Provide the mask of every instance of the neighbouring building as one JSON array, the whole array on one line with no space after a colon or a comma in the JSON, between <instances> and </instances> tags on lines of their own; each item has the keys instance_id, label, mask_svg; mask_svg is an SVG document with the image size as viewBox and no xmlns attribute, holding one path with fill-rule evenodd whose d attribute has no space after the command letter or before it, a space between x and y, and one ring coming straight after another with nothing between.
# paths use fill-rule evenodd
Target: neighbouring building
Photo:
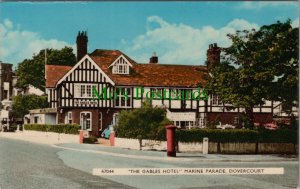
<instances>
[{"instance_id":1,"label":"neighbouring building","mask_svg":"<svg viewBox=\"0 0 300 189\"><path fill-rule=\"evenodd\" d=\"M3 127L8 127L9 125L10 118L11 114L10 115L12 104L13 86L15 82L15 77L12 69L13 65L12 64L4 63L0 61L0 129L1 131Z\"/></svg>"},{"instance_id":2,"label":"neighbouring building","mask_svg":"<svg viewBox=\"0 0 300 189\"><path fill-rule=\"evenodd\" d=\"M24 94L35 94L40 96L45 94L44 92L37 88L31 85L30 85L25 89L21 89L16 87L18 77L15 74L13 70L13 64L4 63L0 61L0 128L5 127L9 128L9 126L12 120L11 118L12 106L12 100L14 96Z\"/></svg>"},{"instance_id":3,"label":"neighbouring building","mask_svg":"<svg viewBox=\"0 0 300 189\"><path fill-rule=\"evenodd\" d=\"M0 61L0 101L2 108L2 109L9 110L10 110L11 106L11 99L13 92L13 88L14 74L12 68L13 65L12 64L4 63Z\"/></svg>"},{"instance_id":4,"label":"neighbouring building","mask_svg":"<svg viewBox=\"0 0 300 189\"><path fill-rule=\"evenodd\" d=\"M29 111L29 114L26 115L24 119L24 124L51 124L55 125L57 122L57 112L56 108L46 108L42 109L34 109Z\"/></svg>"},{"instance_id":5,"label":"neighbouring building","mask_svg":"<svg viewBox=\"0 0 300 189\"><path fill-rule=\"evenodd\" d=\"M90 53L87 52L87 47L88 37L85 32L79 32L77 39L77 53L78 61L74 67L66 66L46 65L46 92L48 96L48 100L51 108L56 108L57 112L57 123L75 123L80 124L83 130L88 130L92 134L96 136L111 124L115 124L118 119L118 114L121 110L139 108L146 99L151 99L150 101L153 106L161 106L167 109L167 117L173 121L176 126L183 128L203 127L209 122L219 121L223 124L239 125L239 115L245 110L242 108L238 108L231 110L226 109L231 105L222 103L215 95L207 95L203 93L203 89L209 76L209 68L220 62L220 48L215 44L210 45L207 51L207 66L200 65L177 65L161 64L155 52L148 63L138 63L122 52L118 50L111 50L97 49ZM264 105L255 106L253 110L255 122L264 123L271 122L274 114L274 107L281 103L267 101ZM182 93L185 98L179 98ZM197 95L200 91L201 95Z\"/></svg>"}]
</instances>

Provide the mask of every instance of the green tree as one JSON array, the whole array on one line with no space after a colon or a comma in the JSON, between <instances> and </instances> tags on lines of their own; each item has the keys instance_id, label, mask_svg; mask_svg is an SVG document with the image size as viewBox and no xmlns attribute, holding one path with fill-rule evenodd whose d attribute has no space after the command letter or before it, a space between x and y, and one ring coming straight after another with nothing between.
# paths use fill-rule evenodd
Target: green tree
<instances>
[{"instance_id":1,"label":"green tree","mask_svg":"<svg viewBox=\"0 0 300 189\"><path fill-rule=\"evenodd\" d=\"M12 107L13 111L13 117L18 118L23 118L24 116L25 115L29 113L29 110L33 109L44 108L48 107L47 96L40 96L32 94L27 94L29 95L20 95L13 97L13 103Z\"/></svg>"},{"instance_id":2,"label":"green tree","mask_svg":"<svg viewBox=\"0 0 300 189\"><path fill-rule=\"evenodd\" d=\"M18 76L17 87L21 88L25 88L30 84L42 90L44 90L45 86L45 78L44 74L45 64L45 49L41 50L38 54L33 56L32 59L26 59L19 64L17 68L16 73ZM52 49L47 49L46 58L47 64L52 65L65 65L72 66L76 64L76 58L71 47L64 47L64 48L60 50Z\"/></svg>"},{"instance_id":3,"label":"green tree","mask_svg":"<svg viewBox=\"0 0 300 189\"><path fill-rule=\"evenodd\" d=\"M290 19L283 23L279 22L269 25L262 26L258 31L253 29L250 31L246 30L242 31L238 31L234 34L227 34L233 43L230 47L222 49L224 53L222 57L221 63L211 70L212 76L209 80L208 89L213 93L219 96L223 102L232 104L234 108L239 107L245 108L247 117L250 121L249 127L253 127L253 106L265 103L262 99L269 100L278 100L283 102L290 103L298 99L298 53L299 49L298 42L298 28L292 28Z\"/></svg>"},{"instance_id":4,"label":"green tree","mask_svg":"<svg viewBox=\"0 0 300 189\"><path fill-rule=\"evenodd\" d=\"M141 108L128 111L124 110L121 111L119 117L119 122L115 129L117 136L121 137L130 138L138 138L149 139L164 140L166 136L165 130L165 126L172 123L166 117L166 113L165 109L157 107L152 107L150 103L146 101L143 103Z\"/></svg>"}]
</instances>

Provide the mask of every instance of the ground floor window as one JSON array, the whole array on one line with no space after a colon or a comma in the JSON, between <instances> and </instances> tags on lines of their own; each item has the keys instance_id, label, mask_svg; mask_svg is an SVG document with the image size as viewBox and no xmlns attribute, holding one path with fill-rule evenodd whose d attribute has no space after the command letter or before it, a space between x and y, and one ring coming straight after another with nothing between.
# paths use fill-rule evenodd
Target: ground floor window
<instances>
[{"instance_id":1,"label":"ground floor window","mask_svg":"<svg viewBox=\"0 0 300 189\"><path fill-rule=\"evenodd\" d=\"M81 129L84 130L91 130L92 120L92 113L90 112L81 112L80 115L80 121Z\"/></svg>"},{"instance_id":2,"label":"ground floor window","mask_svg":"<svg viewBox=\"0 0 300 189\"><path fill-rule=\"evenodd\" d=\"M102 132L102 112L99 112L99 127Z\"/></svg>"},{"instance_id":3,"label":"ground floor window","mask_svg":"<svg viewBox=\"0 0 300 189\"><path fill-rule=\"evenodd\" d=\"M72 124L72 112L70 111L71 112L67 112L65 115L65 123L68 124Z\"/></svg>"},{"instance_id":4,"label":"ground floor window","mask_svg":"<svg viewBox=\"0 0 300 189\"><path fill-rule=\"evenodd\" d=\"M197 119L199 120L199 126L201 127L205 126L205 120L206 119L202 118Z\"/></svg>"},{"instance_id":5,"label":"ground floor window","mask_svg":"<svg viewBox=\"0 0 300 189\"><path fill-rule=\"evenodd\" d=\"M37 124L38 122L39 117L38 116L34 116L34 123Z\"/></svg>"},{"instance_id":6,"label":"ground floor window","mask_svg":"<svg viewBox=\"0 0 300 189\"><path fill-rule=\"evenodd\" d=\"M234 125L238 125L239 123L239 117L234 117Z\"/></svg>"},{"instance_id":7,"label":"ground floor window","mask_svg":"<svg viewBox=\"0 0 300 189\"><path fill-rule=\"evenodd\" d=\"M191 128L196 126L195 121L174 121L174 125L178 127L179 128L187 129L191 129Z\"/></svg>"},{"instance_id":8,"label":"ground floor window","mask_svg":"<svg viewBox=\"0 0 300 189\"><path fill-rule=\"evenodd\" d=\"M115 113L113 116L113 125L117 125L119 121L119 113Z\"/></svg>"}]
</instances>

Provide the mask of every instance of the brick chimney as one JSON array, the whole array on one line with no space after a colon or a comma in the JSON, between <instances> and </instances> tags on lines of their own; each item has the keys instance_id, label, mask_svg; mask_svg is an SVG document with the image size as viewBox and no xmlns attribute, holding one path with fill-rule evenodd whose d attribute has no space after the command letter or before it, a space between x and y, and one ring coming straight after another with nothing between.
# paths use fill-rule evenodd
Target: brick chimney
<instances>
[{"instance_id":1,"label":"brick chimney","mask_svg":"<svg viewBox=\"0 0 300 189\"><path fill-rule=\"evenodd\" d=\"M217 43L213 43L215 44L210 44L208 49L207 52L207 62L206 60L207 67L209 70L216 66L216 65L220 63L220 58L221 48L217 46Z\"/></svg>"},{"instance_id":2,"label":"brick chimney","mask_svg":"<svg viewBox=\"0 0 300 189\"><path fill-rule=\"evenodd\" d=\"M76 41L77 47L77 61L78 61L82 58L87 54L87 47L88 39L86 31L82 31L81 33L79 30Z\"/></svg>"},{"instance_id":3,"label":"brick chimney","mask_svg":"<svg viewBox=\"0 0 300 189\"><path fill-rule=\"evenodd\" d=\"M157 64L158 62L158 58L155 51L154 53L153 51L153 54L151 58L150 59L149 63L152 64Z\"/></svg>"}]
</instances>

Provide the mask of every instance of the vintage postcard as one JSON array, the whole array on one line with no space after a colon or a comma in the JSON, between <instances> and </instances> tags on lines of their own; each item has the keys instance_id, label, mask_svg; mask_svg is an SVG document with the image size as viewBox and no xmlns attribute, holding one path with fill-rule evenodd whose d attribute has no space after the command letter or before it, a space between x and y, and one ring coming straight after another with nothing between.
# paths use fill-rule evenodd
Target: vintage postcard
<instances>
[{"instance_id":1,"label":"vintage postcard","mask_svg":"<svg viewBox=\"0 0 300 189\"><path fill-rule=\"evenodd\" d=\"M295 1L85 1L2 1L0 5L0 189L103 189L107 188L124 189L130 188L149 189L299 189L299 3Z\"/></svg>"}]
</instances>

